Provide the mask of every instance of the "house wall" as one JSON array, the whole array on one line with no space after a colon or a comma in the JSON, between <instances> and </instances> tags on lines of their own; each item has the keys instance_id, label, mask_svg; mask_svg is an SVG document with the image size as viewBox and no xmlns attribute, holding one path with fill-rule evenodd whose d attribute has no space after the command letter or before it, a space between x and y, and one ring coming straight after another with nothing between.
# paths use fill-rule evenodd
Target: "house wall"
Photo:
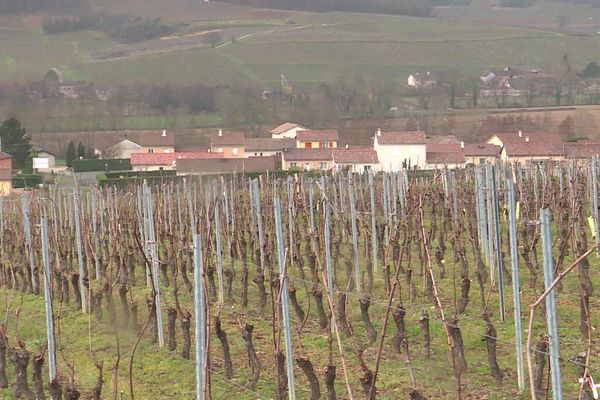
<instances>
[{"instance_id":1,"label":"house wall","mask_svg":"<svg viewBox=\"0 0 600 400\"><path fill-rule=\"evenodd\" d=\"M314 141L310 142L306 141L297 141L297 148L337 148L337 141ZM325 144L326 142L329 143L329 147L326 147Z\"/></svg>"},{"instance_id":2,"label":"house wall","mask_svg":"<svg viewBox=\"0 0 600 400\"><path fill-rule=\"evenodd\" d=\"M12 180L0 180L0 196L9 196L12 190Z\"/></svg>"},{"instance_id":3,"label":"house wall","mask_svg":"<svg viewBox=\"0 0 600 400\"><path fill-rule=\"evenodd\" d=\"M55 157L53 156L48 156L46 157L34 157L32 161L33 161L33 168L36 169L49 169L54 167L55 165Z\"/></svg>"},{"instance_id":4,"label":"house wall","mask_svg":"<svg viewBox=\"0 0 600 400\"><path fill-rule=\"evenodd\" d=\"M300 168L304 170L326 170L330 169L334 167L333 161L294 161L282 160L282 170L288 170L295 167ZM322 162L325 168L322 168Z\"/></svg>"},{"instance_id":5,"label":"house wall","mask_svg":"<svg viewBox=\"0 0 600 400\"><path fill-rule=\"evenodd\" d=\"M0 169L11 169L12 171L12 159L10 158L5 158L7 159L0 160Z\"/></svg>"},{"instance_id":6,"label":"house wall","mask_svg":"<svg viewBox=\"0 0 600 400\"><path fill-rule=\"evenodd\" d=\"M486 162L491 164L495 163L496 159L496 157L490 156L465 156L466 164L477 165L481 164L483 160L484 164Z\"/></svg>"},{"instance_id":7,"label":"house wall","mask_svg":"<svg viewBox=\"0 0 600 400\"><path fill-rule=\"evenodd\" d=\"M404 159L413 169L415 166L420 169L425 168L426 158L426 144L395 145L379 145L375 139L374 147L379 160L379 170L386 171L397 171L402 169Z\"/></svg>"},{"instance_id":8,"label":"house wall","mask_svg":"<svg viewBox=\"0 0 600 400\"><path fill-rule=\"evenodd\" d=\"M263 157L278 156L282 156L280 155L284 152L281 150L258 150L254 151L245 151L245 156L248 157Z\"/></svg>"},{"instance_id":9,"label":"house wall","mask_svg":"<svg viewBox=\"0 0 600 400\"><path fill-rule=\"evenodd\" d=\"M297 135L297 132L301 131L305 131L307 129L300 127L296 127L291 129L280 134L272 134L272 138L275 139L279 139L288 138L295 139Z\"/></svg>"},{"instance_id":10,"label":"house wall","mask_svg":"<svg viewBox=\"0 0 600 400\"><path fill-rule=\"evenodd\" d=\"M460 169L465 167L465 163L427 163L425 167L425 169L430 170L450 169Z\"/></svg>"},{"instance_id":11,"label":"house wall","mask_svg":"<svg viewBox=\"0 0 600 400\"><path fill-rule=\"evenodd\" d=\"M123 140L107 149L105 153L101 156L108 158L131 158L131 154L135 153L146 152L148 151L142 149L142 146L136 143L129 140Z\"/></svg>"},{"instance_id":12,"label":"house wall","mask_svg":"<svg viewBox=\"0 0 600 400\"><path fill-rule=\"evenodd\" d=\"M172 165L134 165L136 166L132 166L132 170L135 171L149 171L168 170L174 170L176 166Z\"/></svg>"},{"instance_id":13,"label":"house wall","mask_svg":"<svg viewBox=\"0 0 600 400\"><path fill-rule=\"evenodd\" d=\"M356 173L361 173L365 172L366 169L374 170L378 170L379 168L379 164L363 164L359 163L345 164L339 164L335 163L335 168L340 171L350 171Z\"/></svg>"},{"instance_id":14,"label":"house wall","mask_svg":"<svg viewBox=\"0 0 600 400\"><path fill-rule=\"evenodd\" d=\"M245 151L245 147L243 146L212 146L212 151L216 153L222 153L224 158L245 158L246 156ZM234 155L234 149L237 149L237 155Z\"/></svg>"},{"instance_id":15,"label":"house wall","mask_svg":"<svg viewBox=\"0 0 600 400\"><path fill-rule=\"evenodd\" d=\"M506 161L510 163L519 163L525 165L531 162L549 162L564 161L566 157L562 156L523 156L521 157L511 157L503 158L503 161Z\"/></svg>"},{"instance_id":16,"label":"house wall","mask_svg":"<svg viewBox=\"0 0 600 400\"><path fill-rule=\"evenodd\" d=\"M170 153L174 152L174 147L172 146L151 146L147 147L145 146L141 148L141 152L148 153Z\"/></svg>"},{"instance_id":17,"label":"house wall","mask_svg":"<svg viewBox=\"0 0 600 400\"><path fill-rule=\"evenodd\" d=\"M501 147L503 147L503 143L498 137L494 135L489 139L487 141L488 144L492 144Z\"/></svg>"}]
</instances>

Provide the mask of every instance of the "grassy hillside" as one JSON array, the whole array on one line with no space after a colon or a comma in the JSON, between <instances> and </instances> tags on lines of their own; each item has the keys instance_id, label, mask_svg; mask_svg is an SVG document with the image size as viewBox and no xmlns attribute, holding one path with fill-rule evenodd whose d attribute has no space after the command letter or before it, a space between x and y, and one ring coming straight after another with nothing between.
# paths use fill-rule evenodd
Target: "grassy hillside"
<instances>
[{"instance_id":1,"label":"grassy hillside","mask_svg":"<svg viewBox=\"0 0 600 400\"><path fill-rule=\"evenodd\" d=\"M0 60L0 82L40 79L49 68L58 67L64 70L66 79L85 79L107 84L136 81L201 82L209 84L227 83L237 79L266 85L278 83L282 72L294 84L330 81L342 75L370 77L404 83L407 73L416 70L454 70L473 75L481 73L490 68L512 63L557 64L566 52L575 66L582 67L600 52L600 43L594 35L582 36L556 30L555 15L569 12L573 26L580 26L581 19L588 18L588 30L595 30L595 17L600 23L600 11L589 7L549 3L545 2L526 10L499 10L476 1L473 6L437 10L439 18L420 18L342 13L313 14L251 9L212 2L208 3L179 0L165 8L162 0L128 2L122 4L107 0L94 2L96 8L138 15L158 16L164 8L163 19L176 24L178 31L174 37L157 39L130 45L117 44L99 33L86 31L48 36L40 28L40 18L24 17L0 17ZM213 49L201 39L208 30L218 30L223 42ZM544 14L544 28L524 21ZM522 27L512 27L519 24L517 16L523 19Z\"/></svg>"}]
</instances>

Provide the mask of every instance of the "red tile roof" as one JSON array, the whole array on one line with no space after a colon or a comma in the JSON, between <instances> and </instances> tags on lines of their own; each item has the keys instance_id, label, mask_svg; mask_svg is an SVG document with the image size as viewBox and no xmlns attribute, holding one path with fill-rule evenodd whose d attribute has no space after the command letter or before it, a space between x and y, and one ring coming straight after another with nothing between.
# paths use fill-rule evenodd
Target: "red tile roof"
<instances>
[{"instance_id":1,"label":"red tile roof","mask_svg":"<svg viewBox=\"0 0 600 400\"><path fill-rule=\"evenodd\" d=\"M245 143L245 147L246 151L258 151L262 150L269 151L275 151L282 150L288 148L296 148L296 143L295 139L283 139L261 138L247 138Z\"/></svg>"},{"instance_id":2,"label":"red tile roof","mask_svg":"<svg viewBox=\"0 0 600 400\"><path fill-rule=\"evenodd\" d=\"M170 147L174 147L175 143L174 133L165 130L161 131L143 131L139 132L139 145L146 147L157 146Z\"/></svg>"},{"instance_id":3,"label":"red tile roof","mask_svg":"<svg viewBox=\"0 0 600 400\"><path fill-rule=\"evenodd\" d=\"M272 171L278 168L279 164L278 157L255 157L234 159L224 158L215 160L203 159L180 159L176 161L176 169L178 174L212 174L252 172L261 172Z\"/></svg>"},{"instance_id":4,"label":"red tile roof","mask_svg":"<svg viewBox=\"0 0 600 400\"><path fill-rule=\"evenodd\" d=\"M131 164L134 166L142 165L165 166L170 166L174 164L176 160L183 159L216 159L223 158L223 155L219 153L201 152L176 152L172 153L135 153L131 154Z\"/></svg>"},{"instance_id":5,"label":"red tile roof","mask_svg":"<svg viewBox=\"0 0 600 400\"><path fill-rule=\"evenodd\" d=\"M520 157L543 156L550 157L554 156L557 157L564 156L565 152L565 144L562 142L558 143L554 142L530 142L506 143L504 147L508 157Z\"/></svg>"},{"instance_id":6,"label":"red tile roof","mask_svg":"<svg viewBox=\"0 0 600 400\"><path fill-rule=\"evenodd\" d=\"M600 142L572 142L570 143L565 143L565 157L572 159L589 159L596 155L600 155Z\"/></svg>"},{"instance_id":7,"label":"red tile roof","mask_svg":"<svg viewBox=\"0 0 600 400\"><path fill-rule=\"evenodd\" d=\"M338 130L306 130L304 131L299 131L297 134L296 139L300 141L338 141L339 139Z\"/></svg>"},{"instance_id":8,"label":"red tile roof","mask_svg":"<svg viewBox=\"0 0 600 400\"><path fill-rule=\"evenodd\" d=\"M333 149L333 159L336 164L376 164L379 162L378 159L377 154L373 148L369 147L352 147L348 148Z\"/></svg>"},{"instance_id":9,"label":"red tile roof","mask_svg":"<svg viewBox=\"0 0 600 400\"><path fill-rule=\"evenodd\" d=\"M452 163L452 164L465 162L465 156L463 150L459 144L428 144L426 151L426 162L428 163L443 164Z\"/></svg>"},{"instance_id":10,"label":"red tile roof","mask_svg":"<svg viewBox=\"0 0 600 400\"><path fill-rule=\"evenodd\" d=\"M211 133L211 146L218 146L241 145L245 145L245 136L244 132L236 131L224 132L220 130L216 132Z\"/></svg>"},{"instance_id":11,"label":"red tile roof","mask_svg":"<svg viewBox=\"0 0 600 400\"><path fill-rule=\"evenodd\" d=\"M465 143L463 149L465 156L470 157L484 157L488 156L491 157L495 157L499 156L500 152L500 148L492 144L483 144Z\"/></svg>"},{"instance_id":12,"label":"red tile roof","mask_svg":"<svg viewBox=\"0 0 600 400\"><path fill-rule=\"evenodd\" d=\"M376 137L377 142L381 145L392 145L415 144L426 144L426 137L425 132L421 131L386 131L388 132L380 131L382 132L377 132Z\"/></svg>"},{"instance_id":13,"label":"red tile roof","mask_svg":"<svg viewBox=\"0 0 600 400\"><path fill-rule=\"evenodd\" d=\"M283 153L283 159L286 161L332 161L333 159L332 149L324 148L298 148L296 149L289 149Z\"/></svg>"},{"instance_id":14,"label":"red tile roof","mask_svg":"<svg viewBox=\"0 0 600 400\"><path fill-rule=\"evenodd\" d=\"M13 158L13 156L11 155L0 151L0 160L8 159L9 158Z\"/></svg>"},{"instance_id":15,"label":"red tile roof","mask_svg":"<svg viewBox=\"0 0 600 400\"><path fill-rule=\"evenodd\" d=\"M459 144L462 142L454 135L437 135L435 136L427 137L427 144L451 144L451 143L455 144Z\"/></svg>"},{"instance_id":16,"label":"red tile roof","mask_svg":"<svg viewBox=\"0 0 600 400\"><path fill-rule=\"evenodd\" d=\"M496 133L492 135L498 137L503 144L510 143L526 142L528 137L528 142L562 142L562 140L558 134L550 132L532 131L530 132L526 131L522 131L520 137L518 131L516 132L506 132Z\"/></svg>"},{"instance_id":17,"label":"red tile roof","mask_svg":"<svg viewBox=\"0 0 600 400\"><path fill-rule=\"evenodd\" d=\"M269 132L272 134L281 134L286 132L295 128L299 128L306 129L306 128L298 124L287 122L289 123L284 123L274 128Z\"/></svg>"}]
</instances>

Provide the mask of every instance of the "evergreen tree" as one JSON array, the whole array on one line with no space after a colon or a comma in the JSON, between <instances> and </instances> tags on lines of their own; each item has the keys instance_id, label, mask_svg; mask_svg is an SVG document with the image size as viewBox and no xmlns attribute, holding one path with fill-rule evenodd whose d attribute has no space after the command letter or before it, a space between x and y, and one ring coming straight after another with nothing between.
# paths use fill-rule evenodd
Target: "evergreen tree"
<instances>
[{"instance_id":1,"label":"evergreen tree","mask_svg":"<svg viewBox=\"0 0 600 400\"><path fill-rule=\"evenodd\" d=\"M76 150L74 143L70 141L67 148L65 158L67 167L72 167L73 159L74 161L77 157Z\"/></svg>"},{"instance_id":2,"label":"evergreen tree","mask_svg":"<svg viewBox=\"0 0 600 400\"><path fill-rule=\"evenodd\" d=\"M13 156L13 166L17 169L27 169L29 163L31 165L31 159L30 155L31 149L30 139L26 132L25 128L21 126L21 123L15 118L10 118L5 120L0 127L0 134L2 151L7 153Z\"/></svg>"},{"instance_id":3,"label":"evergreen tree","mask_svg":"<svg viewBox=\"0 0 600 400\"><path fill-rule=\"evenodd\" d=\"M77 149L77 158L80 159L85 159L86 157L86 153L84 145L83 146L82 142L79 142Z\"/></svg>"}]
</instances>

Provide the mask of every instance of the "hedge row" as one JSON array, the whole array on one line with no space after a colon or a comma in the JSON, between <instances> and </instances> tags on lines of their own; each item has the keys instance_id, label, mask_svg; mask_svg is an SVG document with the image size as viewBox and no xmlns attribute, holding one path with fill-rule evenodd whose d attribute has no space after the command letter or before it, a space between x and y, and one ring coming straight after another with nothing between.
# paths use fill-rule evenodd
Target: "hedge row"
<instances>
[{"instance_id":1,"label":"hedge row","mask_svg":"<svg viewBox=\"0 0 600 400\"><path fill-rule=\"evenodd\" d=\"M144 176L146 177L137 176L125 178L106 178L98 179L98 184L100 187L111 186L115 186L119 188L123 188L127 187L131 185L136 185L141 184L145 181L150 185L157 183L165 183L175 181L182 181L184 177L171 175L169 176Z\"/></svg>"},{"instance_id":2,"label":"hedge row","mask_svg":"<svg viewBox=\"0 0 600 400\"><path fill-rule=\"evenodd\" d=\"M12 177L12 182L13 188L24 188L33 187L37 186L42 183L42 176L37 174L20 174Z\"/></svg>"},{"instance_id":3,"label":"hedge row","mask_svg":"<svg viewBox=\"0 0 600 400\"><path fill-rule=\"evenodd\" d=\"M139 177L141 178L164 177L169 177L176 176L176 171L172 170L157 170L155 171L129 171L111 172L105 173L106 178L110 179Z\"/></svg>"},{"instance_id":4,"label":"hedge row","mask_svg":"<svg viewBox=\"0 0 600 400\"><path fill-rule=\"evenodd\" d=\"M73 160L72 166L74 172L84 172L107 171L131 171L132 167L129 159L94 159L92 160Z\"/></svg>"}]
</instances>

